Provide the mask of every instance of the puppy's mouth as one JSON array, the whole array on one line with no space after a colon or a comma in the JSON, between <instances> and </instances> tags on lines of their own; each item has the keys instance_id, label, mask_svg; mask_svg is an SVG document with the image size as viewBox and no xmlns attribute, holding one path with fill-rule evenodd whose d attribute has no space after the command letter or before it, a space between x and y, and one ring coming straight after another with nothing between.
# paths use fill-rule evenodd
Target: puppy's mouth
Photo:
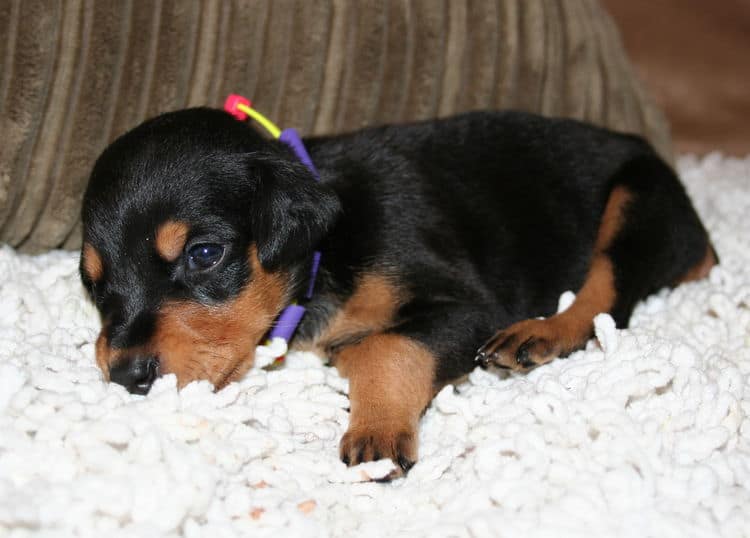
<instances>
[{"instance_id":1,"label":"puppy's mouth","mask_svg":"<svg viewBox=\"0 0 750 538\"><path fill-rule=\"evenodd\" d=\"M253 345L242 353L231 353L220 347L215 346L198 350L193 355L174 356L149 351L145 348L137 350L103 350L107 355L97 354L97 362L108 381L122 385L130 392L136 394L147 394L156 379L167 374L175 374L179 389L195 380L207 380L214 385L215 390L219 390L229 384L242 378L254 363L255 350Z\"/></svg>"},{"instance_id":2,"label":"puppy's mouth","mask_svg":"<svg viewBox=\"0 0 750 538\"><path fill-rule=\"evenodd\" d=\"M284 274L267 272L261 267L254 248L251 248L249 259L251 267L251 280L234 299L222 304L214 305L185 300L172 300L161 304L151 333L147 342L136 348L114 349L110 347L106 335L109 331L104 327L96 344L97 363L108 380L122 384L132 392L146 393L159 375L176 374L179 388L195 380L209 380L217 390L240 378L254 365L255 349L269 329L287 301L288 277Z\"/></svg>"},{"instance_id":3,"label":"puppy's mouth","mask_svg":"<svg viewBox=\"0 0 750 538\"><path fill-rule=\"evenodd\" d=\"M154 333L146 344L135 348L117 349L110 347L107 340L107 327L103 329L96 343L96 353L97 363L107 380L123 385L132 393L146 394L158 377L167 374L175 374L179 389L196 380L208 380L218 390L235 381L241 379L254 364L256 347L267 333L281 307L280 302L259 315L248 316L246 308L239 308L240 298L232 304L217 306L208 306L190 302L173 303L161 307Z\"/></svg>"}]
</instances>

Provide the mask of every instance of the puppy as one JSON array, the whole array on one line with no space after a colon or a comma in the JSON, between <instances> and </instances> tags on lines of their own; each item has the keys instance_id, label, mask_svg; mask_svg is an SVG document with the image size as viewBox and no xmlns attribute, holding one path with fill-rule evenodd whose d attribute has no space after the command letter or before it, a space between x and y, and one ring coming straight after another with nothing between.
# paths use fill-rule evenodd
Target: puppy
<instances>
[{"instance_id":1,"label":"puppy","mask_svg":"<svg viewBox=\"0 0 750 538\"><path fill-rule=\"evenodd\" d=\"M253 364L254 350L285 305L300 300L308 309L291 347L319 350L350 380L351 421L340 445L340 457L347 465L389 457L406 473L416 460L418 421L438 389L481 365L522 372L582 348L592 335L594 315L607 311L624 328L636 302L663 287L706 276L717 259L706 232L676 176L644 140L573 121L515 112L475 112L443 120L370 128L350 134L305 139L321 178L319 183L286 145L266 138L223 111L199 108L165 114L142 124L110 144L95 164L82 206L84 237L80 267L83 282L101 314L102 329L96 344L96 360L105 377L136 393L146 393L157 376L174 373L180 386L204 378L220 388L242 377ZM312 299L305 298L314 250L323 252ZM568 310L555 315L559 294L573 289L578 295Z\"/></svg>"}]
</instances>

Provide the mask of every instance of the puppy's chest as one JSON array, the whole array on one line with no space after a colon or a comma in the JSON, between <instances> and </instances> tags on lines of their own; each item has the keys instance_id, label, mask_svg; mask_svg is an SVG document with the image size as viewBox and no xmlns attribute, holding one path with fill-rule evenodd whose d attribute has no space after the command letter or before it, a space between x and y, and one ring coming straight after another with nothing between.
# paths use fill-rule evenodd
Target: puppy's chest
<instances>
[{"instance_id":1,"label":"puppy's chest","mask_svg":"<svg viewBox=\"0 0 750 538\"><path fill-rule=\"evenodd\" d=\"M343 347L360 341L370 334L380 332L392 326L399 308L405 301L404 294L400 291L391 278L376 274L366 274L359 278L353 293L341 301L332 301L308 314L315 319L307 320L311 325L292 341L292 350L311 351L326 357L332 357Z\"/></svg>"}]
</instances>

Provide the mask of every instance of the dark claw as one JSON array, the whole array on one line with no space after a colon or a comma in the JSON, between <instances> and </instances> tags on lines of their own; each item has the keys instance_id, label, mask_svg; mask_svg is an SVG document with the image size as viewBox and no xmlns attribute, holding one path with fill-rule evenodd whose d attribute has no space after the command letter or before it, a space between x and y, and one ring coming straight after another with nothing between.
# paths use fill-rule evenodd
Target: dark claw
<instances>
[{"instance_id":1,"label":"dark claw","mask_svg":"<svg viewBox=\"0 0 750 538\"><path fill-rule=\"evenodd\" d=\"M343 463L345 463L348 467L350 464L350 459L348 455L344 455L342 458Z\"/></svg>"},{"instance_id":2,"label":"dark claw","mask_svg":"<svg viewBox=\"0 0 750 538\"><path fill-rule=\"evenodd\" d=\"M490 360L487 354L483 350L481 347L474 359L475 364L481 367L486 369L488 367Z\"/></svg>"},{"instance_id":3,"label":"dark claw","mask_svg":"<svg viewBox=\"0 0 750 538\"><path fill-rule=\"evenodd\" d=\"M520 363L520 365L524 368L531 368L538 365L536 363L530 360L526 360L526 361Z\"/></svg>"},{"instance_id":4,"label":"dark claw","mask_svg":"<svg viewBox=\"0 0 750 538\"><path fill-rule=\"evenodd\" d=\"M408 459L402 455L398 455L397 462L399 466L403 469L404 473L406 473L413 467L414 463L414 462Z\"/></svg>"},{"instance_id":5,"label":"dark claw","mask_svg":"<svg viewBox=\"0 0 750 538\"><path fill-rule=\"evenodd\" d=\"M488 353L488 349L498 347L492 345L500 339L501 333L496 333L482 344L478 350L474 361L485 366L491 361L492 354L493 356L495 351Z\"/></svg>"},{"instance_id":6,"label":"dark claw","mask_svg":"<svg viewBox=\"0 0 750 538\"><path fill-rule=\"evenodd\" d=\"M531 338L530 338L519 346L516 353L516 362L521 365L525 367L525 363L529 363L529 349L533 343Z\"/></svg>"},{"instance_id":7,"label":"dark claw","mask_svg":"<svg viewBox=\"0 0 750 538\"><path fill-rule=\"evenodd\" d=\"M365 447L363 444L359 449L357 454L357 458L355 462L356 464L364 462L364 457Z\"/></svg>"}]
</instances>

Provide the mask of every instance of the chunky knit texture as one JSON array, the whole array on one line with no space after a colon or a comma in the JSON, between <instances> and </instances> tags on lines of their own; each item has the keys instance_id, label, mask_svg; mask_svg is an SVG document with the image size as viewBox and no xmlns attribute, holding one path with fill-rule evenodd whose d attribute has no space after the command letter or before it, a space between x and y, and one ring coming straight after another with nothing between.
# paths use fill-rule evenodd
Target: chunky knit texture
<instances>
[{"instance_id":1,"label":"chunky knit texture","mask_svg":"<svg viewBox=\"0 0 750 538\"><path fill-rule=\"evenodd\" d=\"M617 331L608 314L596 317L596 336L585 349L523 375L504 376L477 368L464 383L441 390L420 425L420 459L406 478L384 485L367 480L389 473L391 461L374 462L347 469L338 459L338 443L348 424L347 382L310 354L290 354L285 367L271 372L255 368L242 380L214 394L207 382L196 382L177 392L174 375L161 378L146 397L128 394L120 385L105 384L94 362L93 342L99 326L96 314L85 298L76 274L77 255L58 251L33 258L0 248L0 397L0 535L18 538L33 536L98 538L287 536L322 537L527 537L740 538L750 529L750 267L750 160L724 160L715 155L702 161L683 159L679 167L722 260L707 279L660 292L637 306L630 329Z\"/></svg>"}]
</instances>

